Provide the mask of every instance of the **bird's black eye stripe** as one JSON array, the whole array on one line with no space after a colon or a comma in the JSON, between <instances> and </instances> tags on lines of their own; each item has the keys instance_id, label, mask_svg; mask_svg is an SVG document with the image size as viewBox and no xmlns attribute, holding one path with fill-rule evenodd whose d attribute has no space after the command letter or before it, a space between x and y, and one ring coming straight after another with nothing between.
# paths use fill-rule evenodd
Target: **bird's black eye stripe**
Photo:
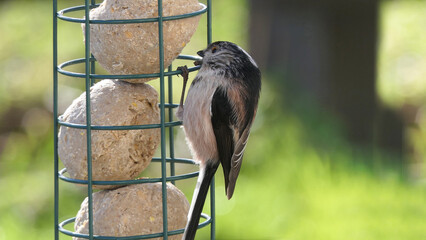
<instances>
[{"instance_id":1,"label":"bird's black eye stripe","mask_svg":"<svg viewBox=\"0 0 426 240\"><path fill-rule=\"evenodd\" d=\"M211 53L214 53L219 49L215 46L214 46L211 51L213 52Z\"/></svg>"}]
</instances>

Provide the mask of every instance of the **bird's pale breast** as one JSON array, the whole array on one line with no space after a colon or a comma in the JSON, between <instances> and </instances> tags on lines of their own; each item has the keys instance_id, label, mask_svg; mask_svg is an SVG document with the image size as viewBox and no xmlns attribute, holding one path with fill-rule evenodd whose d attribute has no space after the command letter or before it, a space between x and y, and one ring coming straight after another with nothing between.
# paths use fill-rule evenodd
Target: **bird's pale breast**
<instances>
[{"instance_id":1,"label":"bird's pale breast","mask_svg":"<svg viewBox=\"0 0 426 240\"><path fill-rule=\"evenodd\" d=\"M211 103L213 95L222 80L221 78L199 76L198 80L190 88L184 105L183 120L183 124L186 137L189 146L195 159L202 162L209 160L218 160L218 157L216 139L213 130L211 120Z\"/></svg>"}]
</instances>

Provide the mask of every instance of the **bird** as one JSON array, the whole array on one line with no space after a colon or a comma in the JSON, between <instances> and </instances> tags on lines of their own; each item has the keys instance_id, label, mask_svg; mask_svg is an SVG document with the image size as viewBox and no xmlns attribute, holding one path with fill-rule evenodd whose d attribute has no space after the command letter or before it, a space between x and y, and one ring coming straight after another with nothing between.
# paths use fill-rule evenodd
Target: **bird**
<instances>
[{"instance_id":1,"label":"bird","mask_svg":"<svg viewBox=\"0 0 426 240\"><path fill-rule=\"evenodd\" d=\"M250 133L250 130L256 115L261 88L261 73L255 61L246 51L234 43L226 41L218 41L210 44L203 50L196 52L201 58L193 63L201 66L189 89L184 103L185 90L188 79L188 70L186 66L178 68L182 73L184 79L181 98L176 114L177 118L182 121L187 144L195 161L199 163L200 169L189 212L187 224L182 239L187 240L194 240L200 217L210 184L220 164L222 165L225 181L225 192L228 199L232 197L240 170L244 153Z\"/></svg>"}]
</instances>

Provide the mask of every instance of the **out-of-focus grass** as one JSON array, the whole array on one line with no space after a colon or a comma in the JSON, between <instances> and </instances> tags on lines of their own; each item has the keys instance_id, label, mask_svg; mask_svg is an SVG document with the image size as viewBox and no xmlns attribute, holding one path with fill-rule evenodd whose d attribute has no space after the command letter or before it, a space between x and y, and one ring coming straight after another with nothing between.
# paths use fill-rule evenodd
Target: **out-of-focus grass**
<instances>
[{"instance_id":1,"label":"out-of-focus grass","mask_svg":"<svg viewBox=\"0 0 426 240\"><path fill-rule=\"evenodd\" d=\"M345 141L339 133L338 123L313 106L295 104L303 101L295 96L284 97L274 91L274 86L269 83L278 76L265 76L259 112L246 152L244 162L235 195L231 201L226 200L220 169L217 178L217 237L221 239L426 239L426 191L424 186L418 186L405 182L400 176L399 169L388 165L386 161L373 162L372 157L355 149ZM51 1L7 1L1 3L0 12L0 69L0 112L2 119L8 119L6 112L12 116L11 105L26 109L25 115L14 130L1 132L0 139L0 239L53 239L53 137L51 116L46 109L51 92ZM230 40L246 47L247 21L247 6L245 1L214 0L214 40ZM67 23L60 23L60 61L81 57L83 45L80 26ZM85 190L60 181L60 221L75 215L85 195ZM67 97L64 107L80 92L81 81L62 78L61 82L60 97ZM191 54L205 46L204 19L198 32L184 53ZM175 83L175 101L179 100L180 80ZM205 239L209 231L201 229L197 239ZM183 191L190 197L192 189L184 186ZM67 1L67 4L82 3Z\"/></svg>"}]
</instances>

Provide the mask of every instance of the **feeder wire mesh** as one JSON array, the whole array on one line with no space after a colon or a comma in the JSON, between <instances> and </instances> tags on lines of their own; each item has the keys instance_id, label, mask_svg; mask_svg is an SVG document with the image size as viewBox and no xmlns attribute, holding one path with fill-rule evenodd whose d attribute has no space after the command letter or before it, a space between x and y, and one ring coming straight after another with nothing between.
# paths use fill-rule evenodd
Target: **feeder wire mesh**
<instances>
[{"instance_id":1,"label":"feeder wire mesh","mask_svg":"<svg viewBox=\"0 0 426 240\"><path fill-rule=\"evenodd\" d=\"M172 102L173 96L172 75L181 74L180 70L173 71L171 64L166 73L164 64L163 27L164 21L172 21L207 13L207 44L212 43L212 23L211 0L207 0L207 5L200 10L185 14L164 17L162 0L158 0L158 17L138 19L96 20L89 20L90 9L100 6L93 0L85 0L84 5L71 7L58 11L58 0L53 0L53 89L54 141L54 208L55 240L60 239L60 233L70 236L88 239L147 239L161 237L168 240L168 236L183 233L183 229L168 231L167 212L167 181L173 182L199 176L197 172L175 175L175 164L196 164L190 159L176 158L174 154L174 137L173 128L182 124L178 121L173 121L173 108L178 106ZM147 183L162 182L163 232L136 236L120 237L94 235L93 222L93 185L123 185ZM151 159L161 163L161 177L118 181L93 181L92 176L92 130L122 130L151 129L154 128L161 128L161 157ZM159 73L147 74L110 75L96 74L95 67L96 60L90 52L90 24L122 24L158 22L159 50L159 60L160 68ZM100 126L92 125L91 113L90 88L97 79L120 79L150 78L158 76L160 83L160 124L118 126ZM58 131L60 125L67 127L86 130L87 160L87 166L88 180L75 179L65 176L66 169L59 170L58 141ZM88 208L88 234L76 233L65 229L66 224L74 223L75 217L59 222L59 180L71 183L87 185ZM58 115L58 84L59 74L76 78L84 78L85 82L86 106L86 124L79 124L62 121ZM85 24L85 58L71 60L58 64L58 19L68 22ZM214 181L213 179L210 190L210 217L203 212L202 217L206 220L199 224L199 228L204 227L210 224L210 239L215 239L215 202ZM84 73L72 72L64 69L74 64L84 64L85 68ZM84 18L80 19L67 16L65 14L76 11L84 11ZM166 152L166 128L169 128L169 158ZM177 59L190 60L197 60L195 56L179 55ZM168 81L168 104L165 100L165 76ZM170 176L167 176L167 163L170 163ZM189 72L196 71L200 67L190 67ZM168 111L168 121L166 121L166 107Z\"/></svg>"}]
</instances>

